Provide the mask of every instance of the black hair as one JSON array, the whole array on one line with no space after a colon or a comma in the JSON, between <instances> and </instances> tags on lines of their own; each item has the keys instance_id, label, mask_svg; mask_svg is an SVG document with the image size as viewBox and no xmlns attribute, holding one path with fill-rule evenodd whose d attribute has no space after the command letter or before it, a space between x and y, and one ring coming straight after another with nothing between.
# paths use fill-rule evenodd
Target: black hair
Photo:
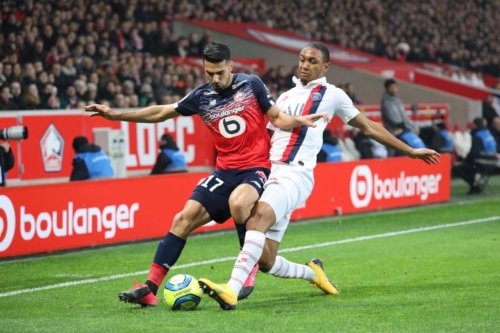
<instances>
[{"instance_id":1,"label":"black hair","mask_svg":"<svg viewBox=\"0 0 500 333\"><path fill-rule=\"evenodd\" d=\"M176 143L173 138L170 134L168 134L166 133L161 136L161 140L165 140L165 144L159 147L162 148L166 148L175 150L179 150L179 149Z\"/></svg>"},{"instance_id":2,"label":"black hair","mask_svg":"<svg viewBox=\"0 0 500 333\"><path fill-rule=\"evenodd\" d=\"M474 119L473 122L477 129L478 128L482 128L484 127L484 123L483 118L479 117L478 117Z\"/></svg>"},{"instance_id":3,"label":"black hair","mask_svg":"<svg viewBox=\"0 0 500 333\"><path fill-rule=\"evenodd\" d=\"M323 61L327 64L330 60L330 53L328 48L322 43L318 42L314 42L309 44L305 47L309 47L314 48L322 52Z\"/></svg>"},{"instance_id":4,"label":"black hair","mask_svg":"<svg viewBox=\"0 0 500 333\"><path fill-rule=\"evenodd\" d=\"M394 79L387 79L384 83L385 90L386 89L390 88L388 87L390 86L397 83Z\"/></svg>"},{"instance_id":5,"label":"black hair","mask_svg":"<svg viewBox=\"0 0 500 333\"><path fill-rule=\"evenodd\" d=\"M80 152L81 148L89 143L87 138L84 136L76 136L73 141L72 146L75 152Z\"/></svg>"},{"instance_id":6,"label":"black hair","mask_svg":"<svg viewBox=\"0 0 500 333\"><path fill-rule=\"evenodd\" d=\"M230 60L231 56L229 47L227 45L217 42L211 42L204 48L203 53L203 60L212 63L218 63Z\"/></svg>"}]
</instances>

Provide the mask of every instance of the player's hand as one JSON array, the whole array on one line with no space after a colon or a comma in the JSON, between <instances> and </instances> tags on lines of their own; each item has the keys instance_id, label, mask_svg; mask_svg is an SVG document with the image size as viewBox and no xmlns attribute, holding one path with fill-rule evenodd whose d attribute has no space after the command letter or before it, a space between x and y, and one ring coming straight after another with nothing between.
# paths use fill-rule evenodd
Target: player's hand
<instances>
[{"instance_id":1,"label":"player's hand","mask_svg":"<svg viewBox=\"0 0 500 333\"><path fill-rule=\"evenodd\" d=\"M96 116L100 116L109 120L117 120L118 118L119 112L116 112L104 105L94 104L87 106L84 107L84 111L93 113L89 116L93 117Z\"/></svg>"},{"instance_id":2,"label":"player's hand","mask_svg":"<svg viewBox=\"0 0 500 333\"><path fill-rule=\"evenodd\" d=\"M316 125L314 122L318 121L320 119L324 119L324 120L327 124L330 120L327 114L323 113L321 114L315 114L303 116L298 117L300 122L304 125L310 127L316 127Z\"/></svg>"},{"instance_id":3,"label":"player's hand","mask_svg":"<svg viewBox=\"0 0 500 333\"><path fill-rule=\"evenodd\" d=\"M416 159L420 159L427 163L428 164L435 164L439 163L439 159L438 159L441 155L435 151L430 149L425 148L422 148L418 149L412 149L411 153L407 155L409 156L408 157Z\"/></svg>"}]
</instances>

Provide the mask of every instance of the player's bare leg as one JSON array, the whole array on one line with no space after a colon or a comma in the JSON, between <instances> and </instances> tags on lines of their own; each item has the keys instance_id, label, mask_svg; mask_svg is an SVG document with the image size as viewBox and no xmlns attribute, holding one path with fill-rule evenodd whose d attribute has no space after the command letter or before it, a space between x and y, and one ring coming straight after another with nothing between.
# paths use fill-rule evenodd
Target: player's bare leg
<instances>
[{"instance_id":1,"label":"player's bare leg","mask_svg":"<svg viewBox=\"0 0 500 333\"><path fill-rule=\"evenodd\" d=\"M291 262L284 258L277 255L280 243L275 240L267 238L265 244L263 252L258 262L261 271L282 278L297 278L309 281L312 285L321 289L326 294L339 294L338 290L327 277L324 271L323 263L318 259L313 259L304 265Z\"/></svg>"},{"instance_id":2,"label":"player's bare leg","mask_svg":"<svg viewBox=\"0 0 500 333\"><path fill-rule=\"evenodd\" d=\"M232 216L234 220L237 231L240 244L240 250L243 248L246 231L246 223L250 216L255 204L259 198L259 194L254 187L248 184L241 184L232 192L229 201ZM255 265L247 279L243 285L243 287L238 295L238 300L246 299L253 291L255 284L255 279L259 269L259 265Z\"/></svg>"},{"instance_id":3,"label":"player's bare leg","mask_svg":"<svg viewBox=\"0 0 500 333\"><path fill-rule=\"evenodd\" d=\"M175 216L170 231L159 244L146 282L144 284L136 283L134 287L130 290L119 293L119 299L126 302L139 304L142 306L152 306L156 305L156 295L157 291L168 271L175 263L180 256L186 242L188 235L197 228L207 223L211 220L209 215L205 208L198 202L194 200L188 200L183 210Z\"/></svg>"}]
</instances>

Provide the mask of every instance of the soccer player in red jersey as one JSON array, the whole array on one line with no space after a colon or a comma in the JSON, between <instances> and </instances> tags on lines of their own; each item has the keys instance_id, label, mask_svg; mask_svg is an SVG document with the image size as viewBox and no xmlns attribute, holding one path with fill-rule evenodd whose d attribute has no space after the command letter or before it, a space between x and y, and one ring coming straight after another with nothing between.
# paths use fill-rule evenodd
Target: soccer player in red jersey
<instances>
[{"instance_id":1,"label":"soccer player in red jersey","mask_svg":"<svg viewBox=\"0 0 500 333\"><path fill-rule=\"evenodd\" d=\"M90 105L83 109L88 112L92 112L92 116L100 116L110 120L137 122L161 122L180 115L186 116L199 115L214 136L216 149L218 153L215 171L197 186L182 211L175 216L170 231L159 244L146 282L142 285L137 282L133 289L119 293L120 300L145 306L156 306L156 294L165 276L178 259L185 245L188 235L197 228L213 220L221 224L232 216L236 223L241 247L244 239L245 222L249 217L252 209L262 193L264 184L270 171L270 140L266 128L268 122L281 129L291 129L298 126L305 126L315 127L314 121L323 118L328 121L326 115L315 114L307 116L293 117L282 112L276 106L266 87L257 76L242 74L233 74L229 48L223 44L214 42L206 46L203 54L205 73L210 82L196 88L176 104L153 106L130 112L116 112L103 105ZM253 288L251 281L247 290L243 289L238 298L246 298Z\"/></svg>"}]
</instances>

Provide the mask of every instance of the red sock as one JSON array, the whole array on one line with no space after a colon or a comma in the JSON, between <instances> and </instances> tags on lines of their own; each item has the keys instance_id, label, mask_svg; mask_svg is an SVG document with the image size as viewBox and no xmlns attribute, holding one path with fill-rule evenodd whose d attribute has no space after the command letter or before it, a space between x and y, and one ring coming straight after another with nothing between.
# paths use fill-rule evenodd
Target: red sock
<instances>
[{"instance_id":1,"label":"red sock","mask_svg":"<svg viewBox=\"0 0 500 333\"><path fill-rule=\"evenodd\" d=\"M157 286L159 287L162 283L164 278L167 274L168 270L164 267L155 263L152 263L149 274L147 280L152 282Z\"/></svg>"}]
</instances>

